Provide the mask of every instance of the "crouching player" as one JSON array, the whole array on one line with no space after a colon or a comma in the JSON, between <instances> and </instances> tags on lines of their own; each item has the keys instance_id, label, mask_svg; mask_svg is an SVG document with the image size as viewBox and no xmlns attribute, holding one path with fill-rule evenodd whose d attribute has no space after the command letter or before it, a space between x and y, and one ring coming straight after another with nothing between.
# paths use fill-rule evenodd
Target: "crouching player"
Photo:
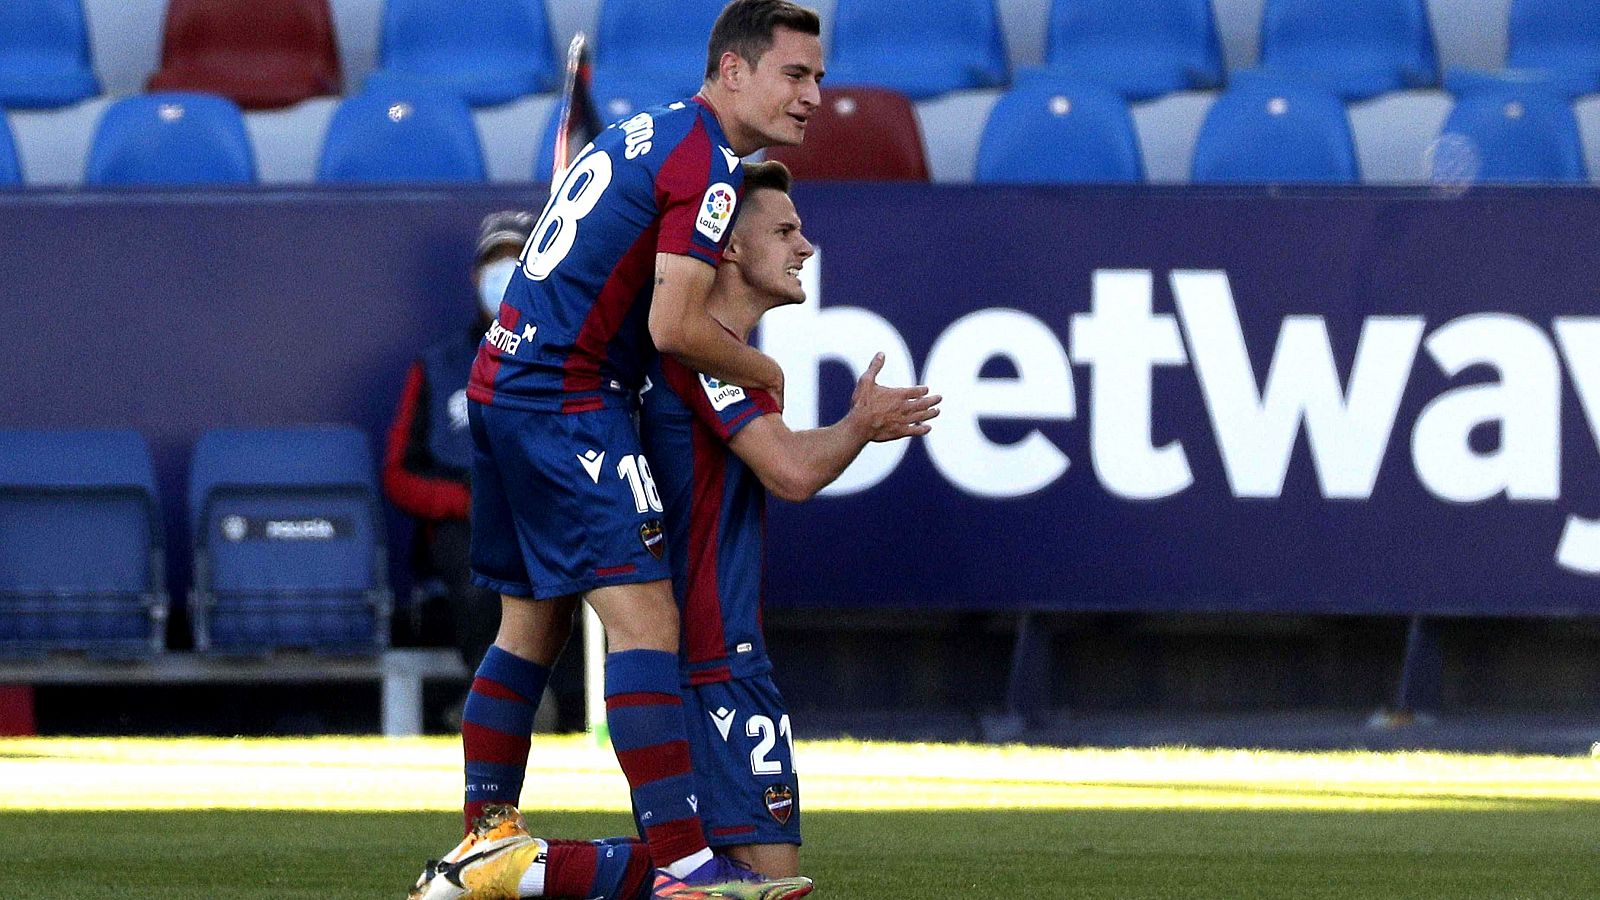
<instances>
[{"instance_id":1,"label":"crouching player","mask_svg":"<svg viewBox=\"0 0 1600 900\"><path fill-rule=\"evenodd\" d=\"M666 536L652 545L668 549L682 624L682 691L692 762L702 794L697 804L710 846L771 879L797 875L800 838L799 793L793 765L791 723L773 681L759 621L766 493L791 501L805 500L838 477L868 443L926 434L940 399L924 387L886 388L874 382L883 362L880 354L858 381L848 414L834 425L795 433L786 427L770 394L720 383L663 356L653 365L642 397L641 434L655 473L641 473L639 505L666 509ZM532 838L514 806L486 806L467 851L454 862L432 864L412 896L435 900L510 900L529 897L634 900L650 896L653 866L647 845L634 837L582 842ZM773 308L805 301L798 272L813 252L789 195L790 172L778 162L745 165L743 203L707 302L707 312L735 337L746 341L762 314ZM764 898L763 884L748 884L740 897Z\"/></svg>"}]
</instances>

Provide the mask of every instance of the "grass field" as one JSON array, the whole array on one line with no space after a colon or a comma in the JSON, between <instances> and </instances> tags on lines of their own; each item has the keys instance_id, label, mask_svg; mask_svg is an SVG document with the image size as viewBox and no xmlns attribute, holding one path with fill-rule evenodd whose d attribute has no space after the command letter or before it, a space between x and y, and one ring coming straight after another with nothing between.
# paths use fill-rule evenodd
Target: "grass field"
<instances>
[{"instance_id":1,"label":"grass field","mask_svg":"<svg viewBox=\"0 0 1600 900\"><path fill-rule=\"evenodd\" d=\"M1522 900L1600 896L1600 760L1427 754L1297 754L1183 750L1091 751L827 742L798 747L806 825L805 868L820 884L816 896L839 898L1486 898ZM424 858L448 848L457 832L458 746L451 740L320 739L300 741L0 740L0 888L8 898L398 898ZM542 738L535 743L527 804L536 832L571 838L629 831L625 790L609 753L580 738Z\"/></svg>"}]
</instances>

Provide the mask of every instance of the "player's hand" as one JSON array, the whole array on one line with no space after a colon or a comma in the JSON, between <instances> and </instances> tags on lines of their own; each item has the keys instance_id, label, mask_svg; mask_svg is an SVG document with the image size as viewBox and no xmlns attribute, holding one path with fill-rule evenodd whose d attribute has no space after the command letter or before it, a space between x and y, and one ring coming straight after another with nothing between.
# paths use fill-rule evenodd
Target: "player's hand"
<instances>
[{"instance_id":1,"label":"player's hand","mask_svg":"<svg viewBox=\"0 0 1600 900\"><path fill-rule=\"evenodd\" d=\"M885 362L884 353L877 353L857 382L847 416L870 442L881 442L927 434L931 429L929 421L938 416L942 396L930 394L926 386L892 388L877 384L876 380Z\"/></svg>"}]
</instances>

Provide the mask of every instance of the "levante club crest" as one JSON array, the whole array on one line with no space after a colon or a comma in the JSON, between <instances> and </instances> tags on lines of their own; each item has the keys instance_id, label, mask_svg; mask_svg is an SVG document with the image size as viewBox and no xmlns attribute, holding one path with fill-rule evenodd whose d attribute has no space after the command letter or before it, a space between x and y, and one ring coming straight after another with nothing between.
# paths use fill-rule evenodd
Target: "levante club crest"
<instances>
[{"instance_id":1,"label":"levante club crest","mask_svg":"<svg viewBox=\"0 0 1600 900\"><path fill-rule=\"evenodd\" d=\"M658 560L662 558L665 548L663 527L660 520L651 520L640 524L640 539L647 550Z\"/></svg>"},{"instance_id":2,"label":"levante club crest","mask_svg":"<svg viewBox=\"0 0 1600 900\"><path fill-rule=\"evenodd\" d=\"M764 796L765 804L773 818L781 825L787 824L792 814L794 807L793 789L786 785L780 784L769 786L766 790Z\"/></svg>"}]
</instances>

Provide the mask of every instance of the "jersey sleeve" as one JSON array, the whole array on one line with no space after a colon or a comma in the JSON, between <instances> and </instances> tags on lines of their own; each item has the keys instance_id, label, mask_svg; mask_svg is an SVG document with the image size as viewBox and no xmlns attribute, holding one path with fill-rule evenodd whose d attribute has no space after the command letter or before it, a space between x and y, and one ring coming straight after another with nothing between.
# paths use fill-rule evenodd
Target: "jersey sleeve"
<instances>
[{"instance_id":1,"label":"jersey sleeve","mask_svg":"<svg viewBox=\"0 0 1600 900\"><path fill-rule=\"evenodd\" d=\"M675 359L662 357L662 369L669 386L682 400L694 417L706 425L724 442L730 441L739 431L766 414L781 412L775 399L768 391L751 389L724 383L689 369Z\"/></svg>"},{"instance_id":2,"label":"jersey sleeve","mask_svg":"<svg viewBox=\"0 0 1600 900\"><path fill-rule=\"evenodd\" d=\"M656 252L691 256L714 266L720 263L739 203L739 189L742 184L742 169L730 152L714 144L704 128L698 124L671 150L659 171L656 182L657 204L660 215Z\"/></svg>"}]
</instances>

